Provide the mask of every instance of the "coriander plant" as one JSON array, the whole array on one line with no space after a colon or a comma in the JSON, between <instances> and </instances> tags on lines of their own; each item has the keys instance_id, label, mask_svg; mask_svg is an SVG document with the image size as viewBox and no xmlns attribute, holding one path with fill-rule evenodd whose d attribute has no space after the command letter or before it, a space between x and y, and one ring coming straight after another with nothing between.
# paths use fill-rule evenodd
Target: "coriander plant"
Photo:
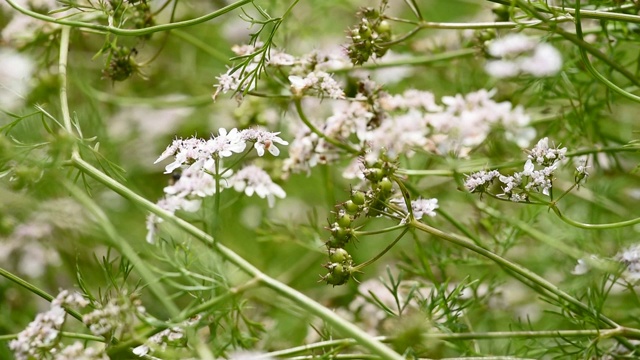
<instances>
[{"instance_id":1,"label":"coriander plant","mask_svg":"<svg viewBox=\"0 0 640 360\"><path fill-rule=\"evenodd\" d=\"M0 358L21 360L110 359L544 359L559 358L604 359L633 358L640 356L640 171L640 131L635 111L640 108L639 38L640 6L631 1L490 0L342 2L323 1L0 0L0 295Z\"/></svg>"}]
</instances>

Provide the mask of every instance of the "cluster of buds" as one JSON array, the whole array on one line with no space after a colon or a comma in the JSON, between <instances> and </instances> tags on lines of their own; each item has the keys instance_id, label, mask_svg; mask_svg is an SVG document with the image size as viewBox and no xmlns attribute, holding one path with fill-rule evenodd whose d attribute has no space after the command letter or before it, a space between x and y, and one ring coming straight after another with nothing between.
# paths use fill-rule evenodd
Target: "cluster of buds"
<instances>
[{"instance_id":1,"label":"cluster of buds","mask_svg":"<svg viewBox=\"0 0 640 360\"><path fill-rule=\"evenodd\" d=\"M130 49L122 46L114 47L108 45L110 53L105 67L103 70L103 77L117 81L123 81L127 79L135 73L139 73L139 66L133 58L137 54L137 50L134 48Z\"/></svg>"},{"instance_id":2,"label":"cluster of buds","mask_svg":"<svg viewBox=\"0 0 640 360\"><path fill-rule=\"evenodd\" d=\"M361 10L361 22L353 28L349 30L349 37L352 42L347 49L349 57L354 65L359 65L365 63L374 54L378 57L382 57L387 51L389 47L388 42L392 40L391 24L383 17L383 12L386 6L386 0L379 9L368 7Z\"/></svg>"},{"instance_id":3,"label":"cluster of buds","mask_svg":"<svg viewBox=\"0 0 640 360\"><path fill-rule=\"evenodd\" d=\"M328 228L332 233L326 244L330 261L323 266L329 271L321 280L331 285L344 285L358 269L354 264L351 256L344 247L353 240L357 239L353 225L355 220L362 215L369 217L382 215L387 207L387 203L393 192L393 184L391 178L396 168L394 163L387 161L378 161L363 170L364 175L370 185L368 191L352 190L349 200L338 205L335 214L335 219Z\"/></svg>"}]
</instances>

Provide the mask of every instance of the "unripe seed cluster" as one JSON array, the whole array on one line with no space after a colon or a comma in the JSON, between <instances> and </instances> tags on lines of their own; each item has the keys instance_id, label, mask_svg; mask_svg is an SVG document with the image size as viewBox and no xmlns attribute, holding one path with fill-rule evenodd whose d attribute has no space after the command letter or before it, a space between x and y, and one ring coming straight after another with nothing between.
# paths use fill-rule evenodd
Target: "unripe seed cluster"
<instances>
[{"instance_id":1,"label":"unripe seed cluster","mask_svg":"<svg viewBox=\"0 0 640 360\"><path fill-rule=\"evenodd\" d=\"M327 229L331 232L330 238L325 244L328 250L329 260L324 266L329 272L320 280L334 286L346 284L356 270L351 256L344 247L353 239L357 239L353 225L355 220L361 216L380 216L387 206L386 202L391 196L393 192L393 184L391 179L396 168L395 164L387 161L379 161L364 170L364 174L370 185L368 190L364 191L358 190L352 190L349 199L336 207L334 220Z\"/></svg>"},{"instance_id":2,"label":"unripe seed cluster","mask_svg":"<svg viewBox=\"0 0 640 360\"><path fill-rule=\"evenodd\" d=\"M358 65L365 63L374 54L378 57L382 57L387 51L390 46L386 44L392 40L391 24L383 17L383 11L386 6L384 1L380 10L369 7L361 9L361 18L360 23L353 28L349 30L349 37L352 42L348 47L347 52L353 64Z\"/></svg>"}]
</instances>

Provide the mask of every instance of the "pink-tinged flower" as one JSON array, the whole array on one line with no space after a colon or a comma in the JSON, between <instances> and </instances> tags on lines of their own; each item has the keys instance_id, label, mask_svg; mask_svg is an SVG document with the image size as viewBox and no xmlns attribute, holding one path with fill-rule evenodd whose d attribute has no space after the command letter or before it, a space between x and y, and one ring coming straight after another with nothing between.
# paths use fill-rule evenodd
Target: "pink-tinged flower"
<instances>
[{"instance_id":1,"label":"pink-tinged flower","mask_svg":"<svg viewBox=\"0 0 640 360\"><path fill-rule=\"evenodd\" d=\"M247 129L242 131L242 136L244 140L249 141L253 141L255 142L254 146L259 156L263 156L267 149L272 155L277 156L280 154L280 150L274 144L288 145L289 143L278 136L281 132L269 132L262 129Z\"/></svg>"}]
</instances>

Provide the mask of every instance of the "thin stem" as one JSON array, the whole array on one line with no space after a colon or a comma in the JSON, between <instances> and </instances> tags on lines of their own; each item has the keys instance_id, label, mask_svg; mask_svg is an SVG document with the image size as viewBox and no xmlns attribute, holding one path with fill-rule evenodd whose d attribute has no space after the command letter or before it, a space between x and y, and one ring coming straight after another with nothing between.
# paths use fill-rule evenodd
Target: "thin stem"
<instances>
[{"instance_id":1,"label":"thin stem","mask_svg":"<svg viewBox=\"0 0 640 360\"><path fill-rule=\"evenodd\" d=\"M158 25L140 29L122 29L110 26L68 20L58 19L29 10L22 7L13 0L6 0L9 5L18 11L28 16L47 22L70 26L76 28L91 29L122 36L142 36L162 31L167 31L179 28L191 26L205 22L225 14L235 9L252 2L254 0L240 0L208 14L194 19L171 23Z\"/></svg>"},{"instance_id":2,"label":"thin stem","mask_svg":"<svg viewBox=\"0 0 640 360\"><path fill-rule=\"evenodd\" d=\"M354 272L358 271L367 266L373 263L383 256L386 253L404 236L409 229L409 226L403 223L404 229L401 234L398 235L394 241L390 243L387 247L378 254L371 259L364 262L354 267L353 270Z\"/></svg>"},{"instance_id":3,"label":"thin stem","mask_svg":"<svg viewBox=\"0 0 640 360\"><path fill-rule=\"evenodd\" d=\"M358 343L384 359L403 360L403 357L378 341L374 340L365 332L345 319L296 290L264 274L253 265L219 242L214 242L213 238L202 230L159 207L131 190L100 171L75 154L72 158L71 163L80 170L145 210L149 211L180 228L214 250L225 259L236 266L248 275L256 279L263 285L284 297L291 300L303 309L314 315L319 317L335 328L338 332L356 339Z\"/></svg>"},{"instance_id":4,"label":"thin stem","mask_svg":"<svg viewBox=\"0 0 640 360\"><path fill-rule=\"evenodd\" d=\"M359 236L363 235L361 236L380 234L389 232L404 228L408 225L405 224L401 224L393 226L386 228L377 230L363 231L356 231L355 230L354 235Z\"/></svg>"},{"instance_id":5,"label":"thin stem","mask_svg":"<svg viewBox=\"0 0 640 360\"><path fill-rule=\"evenodd\" d=\"M619 87L612 82L595 69L588 57L585 51L582 47L578 47L580 52L582 61L586 68L595 78L608 87L620 95L629 99L636 102L640 102L640 96L634 95ZM580 1L577 1L575 7L575 21L576 35L579 40L583 41L583 34L582 30L581 21Z\"/></svg>"},{"instance_id":6,"label":"thin stem","mask_svg":"<svg viewBox=\"0 0 640 360\"><path fill-rule=\"evenodd\" d=\"M61 332L61 336L66 338L70 338L89 341L93 341L105 343L106 339L102 337L92 335L80 333L66 332ZM17 338L19 334L11 334L7 335L0 335L0 342L12 340Z\"/></svg>"},{"instance_id":7,"label":"thin stem","mask_svg":"<svg viewBox=\"0 0 640 360\"><path fill-rule=\"evenodd\" d=\"M399 174L411 176L441 176L450 177L454 176L457 172L450 170L424 170L404 169L398 169L396 172Z\"/></svg>"},{"instance_id":8,"label":"thin stem","mask_svg":"<svg viewBox=\"0 0 640 360\"><path fill-rule=\"evenodd\" d=\"M497 210L490 207L481 202L477 202L476 205L480 210L495 218L503 220L544 244L556 249L565 254L570 256L575 259L585 258L586 254L585 253L551 237L540 231L532 227L525 222L502 213Z\"/></svg>"},{"instance_id":9,"label":"thin stem","mask_svg":"<svg viewBox=\"0 0 640 360\"><path fill-rule=\"evenodd\" d=\"M51 302L55 297L51 295L45 291L25 280L14 274L0 267L0 276L1 276L13 282L35 294L48 301ZM82 323L82 315L76 311L72 309L64 307L65 311L70 315L75 318Z\"/></svg>"},{"instance_id":10,"label":"thin stem","mask_svg":"<svg viewBox=\"0 0 640 360\"><path fill-rule=\"evenodd\" d=\"M637 5L634 3L630 3L617 6L595 10L581 10L583 18L618 21L632 23L640 23L640 16L628 14L618 13L613 11L634 9ZM572 15L576 15L576 9L563 6L562 7L549 5L545 4L544 6L536 9L541 12L550 13L552 9L554 11L567 13ZM508 5L512 5L512 0L489 0L487 1ZM549 9L550 10L545 9L544 7Z\"/></svg>"},{"instance_id":11,"label":"thin stem","mask_svg":"<svg viewBox=\"0 0 640 360\"><path fill-rule=\"evenodd\" d=\"M640 81L635 76L635 75L607 56L594 46L582 40L575 35L569 33L560 27L554 26L548 29L554 31L563 37L594 56L604 62L612 68L619 72L635 85L640 86ZM520 8L525 9L533 16L548 24L554 23L552 22L554 21L543 16L532 6L531 6L522 0L516 0L516 1Z\"/></svg>"},{"instance_id":12,"label":"thin stem","mask_svg":"<svg viewBox=\"0 0 640 360\"><path fill-rule=\"evenodd\" d=\"M63 25L60 39L59 62L58 66L60 87L59 93L64 127L69 134L73 134L71 119L69 110L67 92L67 67L69 44L70 32L71 28Z\"/></svg>"},{"instance_id":13,"label":"thin stem","mask_svg":"<svg viewBox=\"0 0 640 360\"><path fill-rule=\"evenodd\" d=\"M94 216L97 222L102 228L111 241L113 246L125 257L136 267L134 267L144 281L145 285L163 306L172 316L176 316L179 312L178 308L174 303L170 301L170 297L166 292L164 288L158 284L157 276L147 267L145 261L143 261L134 249L129 245L129 241L121 237L118 232L107 216L97 204L88 196L76 186L68 181L62 181L62 183L69 192Z\"/></svg>"},{"instance_id":14,"label":"thin stem","mask_svg":"<svg viewBox=\"0 0 640 360\"><path fill-rule=\"evenodd\" d=\"M311 122L306 116L302 108L300 98L295 98L294 102L296 109L300 117L303 122L311 131L331 144L352 154L359 154L360 152L352 147L337 140L327 136L314 125Z\"/></svg>"},{"instance_id":15,"label":"thin stem","mask_svg":"<svg viewBox=\"0 0 640 360\"><path fill-rule=\"evenodd\" d=\"M230 289L225 293L208 300L192 308L186 309L166 323L156 327L148 331L139 338L146 339L176 324L179 324L195 316L206 312L219 306L228 300L243 293L248 290L254 288L258 283L258 279L254 278L242 285ZM127 349L140 345L140 341L136 339L132 339L124 343L120 343L116 346L109 349L108 353L111 358L118 358L118 355L127 351Z\"/></svg>"},{"instance_id":16,"label":"thin stem","mask_svg":"<svg viewBox=\"0 0 640 360\"><path fill-rule=\"evenodd\" d=\"M580 228L592 230L612 229L619 228L640 224L640 217L633 219L614 223L598 224L591 224L578 222L568 218L564 216L556 205L552 205L551 208L558 217L564 222L570 225Z\"/></svg>"},{"instance_id":17,"label":"thin stem","mask_svg":"<svg viewBox=\"0 0 640 360\"><path fill-rule=\"evenodd\" d=\"M570 295L566 293L550 282L529 270L498 255L473 243L471 240L456 234L449 234L415 220L410 223L412 227L472 251L491 260L500 266L518 275L545 290L559 299L563 300L581 310L590 314L594 314L591 308ZM619 328L618 324L604 315L599 313L594 315L604 324L613 328Z\"/></svg>"}]
</instances>

